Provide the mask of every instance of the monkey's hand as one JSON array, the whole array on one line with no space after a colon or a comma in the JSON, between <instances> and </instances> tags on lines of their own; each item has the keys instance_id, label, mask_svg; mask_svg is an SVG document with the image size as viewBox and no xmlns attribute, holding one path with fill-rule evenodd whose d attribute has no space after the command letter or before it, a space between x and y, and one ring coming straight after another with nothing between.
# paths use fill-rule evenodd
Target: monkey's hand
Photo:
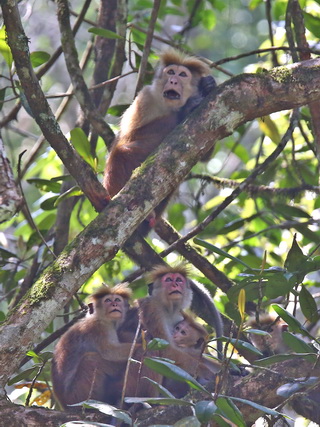
<instances>
[{"instance_id":1,"label":"monkey's hand","mask_svg":"<svg viewBox=\"0 0 320 427\"><path fill-rule=\"evenodd\" d=\"M209 75L201 78L199 84L199 91L202 96L203 97L207 96L213 89L217 87L217 85L215 79L214 80L213 76Z\"/></svg>"}]
</instances>

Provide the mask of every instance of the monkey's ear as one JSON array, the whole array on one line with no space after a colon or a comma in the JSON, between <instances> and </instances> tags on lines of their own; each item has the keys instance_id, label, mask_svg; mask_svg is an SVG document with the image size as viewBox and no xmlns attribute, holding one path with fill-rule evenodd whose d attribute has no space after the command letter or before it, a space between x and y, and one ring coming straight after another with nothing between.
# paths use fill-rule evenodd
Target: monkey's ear
<instances>
[{"instance_id":1,"label":"monkey's ear","mask_svg":"<svg viewBox=\"0 0 320 427\"><path fill-rule=\"evenodd\" d=\"M93 314L94 312L94 304L92 303L88 303L89 314Z\"/></svg>"},{"instance_id":2,"label":"monkey's ear","mask_svg":"<svg viewBox=\"0 0 320 427\"><path fill-rule=\"evenodd\" d=\"M204 338L199 338L196 343L194 347L195 347L195 349L201 348L204 344L205 341Z\"/></svg>"},{"instance_id":3,"label":"monkey's ear","mask_svg":"<svg viewBox=\"0 0 320 427\"><path fill-rule=\"evenodd\" d=\"M153 289L153 283L150 283L146 286L148 286L148 295L152 295Z\"/></svg>"}]
</instances>

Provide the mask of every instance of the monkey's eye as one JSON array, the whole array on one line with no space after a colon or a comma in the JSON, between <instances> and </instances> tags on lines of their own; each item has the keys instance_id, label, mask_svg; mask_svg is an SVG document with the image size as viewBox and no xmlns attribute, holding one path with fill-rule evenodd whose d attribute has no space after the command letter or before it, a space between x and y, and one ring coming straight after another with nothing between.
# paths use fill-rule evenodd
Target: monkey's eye
<instances>
[{"instance_id":1,"label":"monkey's eye","mask_svg":"<svg viewBox=\"0 0 320 427\"><path fill-rule=\"evenodd\" d=\"M116 297L114 301L117 302L121 302L121 299L117 297L117 299Z\"/></svg>"},{"instance_id":2,"label":"monkey's eye","mask_svg":"<svg viewBox=\"0 0 320 427\"><path fill-rule=\"evenodd\" d=\"M183 282L182 278L178 277L177 279L176 277L176 282L180 282L179 283Z\"/></svg>"},{"instance_id":3,"label":"monkey's eye","mask_svg":"<svg viewBox=\"0 0 320 427\"><path fill-rule=\"evenodd\" d=\"M171 282L174 280L170 277L167 277L165 280L165 282Z\"/></svg>"},{"instance_id":4,"label":"monkey's eye","mask_svg":"<svg viewBox=\"0 0 320 427\"><path fill-rule=\"evenodd\" d=\"M174 73L176 72L172 69L169 69L167 72L167 74L172 75L176 74Z\"/></svg>"},{"instance_id":5,"label":"monkey's eye","mask_svg":"<svg viewBox=\"0 0 320 427\"><path fill-rule=\"evenodd\" d=\"M187 73L183 71L178 75L181 77L187 77Z\"/></svg>"},{"instance_id":6,"label":"monkey's eye","mask_svg":"<svg viewBox=\"0 0 320 427\"><path fill-rule=\"evenodd\" d=\"M111 299L110 298L106 298L105 301L106 302L111 302Z\"/></svg>"}]
</instances>

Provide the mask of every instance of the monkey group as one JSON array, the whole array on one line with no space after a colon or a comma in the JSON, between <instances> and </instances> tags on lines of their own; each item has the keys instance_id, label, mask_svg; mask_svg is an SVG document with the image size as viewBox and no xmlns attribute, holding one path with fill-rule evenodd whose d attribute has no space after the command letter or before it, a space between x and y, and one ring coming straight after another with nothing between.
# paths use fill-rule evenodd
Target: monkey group
<instances>
[{"instance_id":1,"label":"monkey group","mask_svg":"<svg viewBox=\"0 0 320 427\"><path fill-rule=\"evenodd\" d=\"M138 323L140 317L142 327L148 339L157 338L165 339L169 343L168 347L155 354L173 360L177 365L204 383L211 381L220 369L220 362L203 358L203 353L207 337L206 329L184 312L190 307L192 296L190 280L184 267L180 266L175 268L164 266L157 266L149 276L153 281L152 294L137 301L137 305L130 308L129 303L131 292L127 285L123 284L110 288L105 286L92 295L87 316L71 327L61 338L55 348L52 364L52 382L55 396L63 408L89 399L93 399L116 405L120 400L124 385L124 374ZM165 386L175 395L179 397L187 392L187 387L180 387L175 381L165 379L142 364L142 371L136 363L130 363L129 373L125 387L125 396L157 397L157 390L145 377L149 378ZM140 338L133 346L133 359L141 361L145 353Z\"/></svg>"}]
</instances>

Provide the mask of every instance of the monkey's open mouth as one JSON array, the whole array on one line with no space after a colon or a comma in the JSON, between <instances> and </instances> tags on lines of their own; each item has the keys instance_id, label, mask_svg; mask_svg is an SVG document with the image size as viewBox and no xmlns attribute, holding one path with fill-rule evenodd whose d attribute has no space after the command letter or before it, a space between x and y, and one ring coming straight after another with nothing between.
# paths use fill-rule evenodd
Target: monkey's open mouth
<instances>
[{"instance_id":1,"label":"monkey's open mouth","mask_svg":"<svg viewBox=\"0 0 320 427\"><path fill-rule=\"evenodd\" d=\"M171 292L170 291L170 295L175 294L182 294L180 291L176 290Z\"/></svg>"},{"instance_id":2,"label":"monkey's open mouth","mask_svg":"<svg viewBox=\"0 0 320 427\"><path fill-rule=\"evenodd\" d=\"M115 308L115 309L112 310L111 313L116 312L120 312L121 314L121 310Z\"/></svg>"},{"instance_id":3,"label":"monkey's open mouth","mask_svg":"<svg viewBox=\"0 0 320 427\"><path fill-rule=\"evenodd\" d=\"M179 100L181 97L179 93L174 90L171 89L171 90L164 91L163 94L164 97L172 100Z\"/></svg>"}]
</instances>

